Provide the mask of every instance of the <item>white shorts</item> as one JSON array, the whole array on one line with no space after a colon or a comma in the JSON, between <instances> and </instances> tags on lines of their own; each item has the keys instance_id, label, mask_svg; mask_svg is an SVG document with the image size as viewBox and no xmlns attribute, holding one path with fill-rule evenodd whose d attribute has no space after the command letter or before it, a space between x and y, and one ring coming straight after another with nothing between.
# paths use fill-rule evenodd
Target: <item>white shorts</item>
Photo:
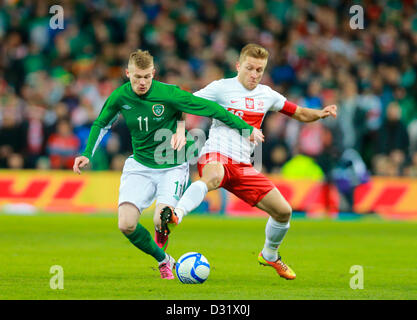
<instances>
[{"instance_id":1,"label":"white shorts","mask_svg":"<svg viewBox=\"0 0 417 320\"><path fill-rule=\"evenodd\" d=\"M133 203L141 212L152 204L156 198L156 204L162 203L175 207L180 198L188 185L189 175L189 166L188 162L172 168L160 169L149 168L141 164L131 157L126 160L122 173L119 194L119 205L125 202Z\"/></svg>"}]
</instances>

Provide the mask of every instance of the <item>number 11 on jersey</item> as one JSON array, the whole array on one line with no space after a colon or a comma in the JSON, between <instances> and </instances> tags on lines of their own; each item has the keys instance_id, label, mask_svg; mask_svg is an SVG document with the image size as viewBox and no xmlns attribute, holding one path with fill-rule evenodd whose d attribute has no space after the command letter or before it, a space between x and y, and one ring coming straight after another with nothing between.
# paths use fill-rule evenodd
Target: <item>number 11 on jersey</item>
<instances>
[{"instance_id":1,"label":"number 11 on jersey","mask_svg":"<svg viewBox=\"0 0 417 320\"><path fill-rule=\"evenodd\" d=\"M145 123L145 131L148 131L148 117L146 117L143 119ZM139 124L139 128L142 132L143 128L142 130L142 116L138 117Z\"/></svg>"}]
</instances>

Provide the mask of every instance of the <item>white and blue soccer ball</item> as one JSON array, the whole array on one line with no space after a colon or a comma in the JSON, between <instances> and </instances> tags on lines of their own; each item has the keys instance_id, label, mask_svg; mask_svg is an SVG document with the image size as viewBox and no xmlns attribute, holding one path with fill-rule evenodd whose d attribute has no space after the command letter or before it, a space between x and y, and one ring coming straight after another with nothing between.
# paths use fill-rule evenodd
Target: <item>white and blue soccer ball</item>
<instances>
[{"instance_id":1,"label":"white and blue soccer ball","mask_svg":"<svg viewBox=\"0 0 417 320\"><path fill-rule=\"evenodd\" d=\"M210 265L208 261L201 253L193 252L189 252L182 255L178 260L176 264L176 273L178 278L182 283L189 284L194 284L203 283L208 277L210 273Z\"/></svg>"}]
</instances>

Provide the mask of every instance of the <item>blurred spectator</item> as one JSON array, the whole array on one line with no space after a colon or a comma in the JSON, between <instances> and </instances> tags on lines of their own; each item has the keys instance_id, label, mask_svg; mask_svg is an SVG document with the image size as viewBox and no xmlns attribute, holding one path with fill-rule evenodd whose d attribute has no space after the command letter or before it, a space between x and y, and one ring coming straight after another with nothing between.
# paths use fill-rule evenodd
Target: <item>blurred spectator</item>
<instances>
[{"instance_id":1,"label":"blurred spectator","mask_svg":"<svg viewBox=\"0 0 417 320\"><path fill-rule=\"evenodd\" d=\"M45 154L45 148L47 137L47 131L43 121L42 122L45 113L45 109L41 106L33 104L27 107L27 119L24 124L25 130L25 138L27 142L25 152L26 163L25 168L35 168L38 160L41 156Z\"/></svg>"},{"instance_id":2,"label":"blurred spectator","mask_svg":"<svg viewBox=\"0 0 417 320\"><path fill-rule=\"evenodd\" d=\"M24 167L24 160L22 155L17 153L12 153L7 159L7 167L10 169L23 169Z\"/></svg>"},{"instance_id":3,"label":"blurred spectator","mask_svg":"<svg viewBox=\"0 0 417 320\"><path fill-rule=\"evenodd\" d=\"M409 138L406 128L400 120L401 118L401 110L399 104L396 102L391 102L388 107L386 120L378 132L378 153L389 156L393 166L396 168L397 173L399 175L405 164L405 162L408 158Z\"/></svg>"},{"instance_id":4,"label":"blurred spectator","mask_svg":"<svg viewBox=\"0 0 417 320\"><path fill-rule=\"evenodd\" d=\"M344 151L335 167L332 171L332 179L338 188L339 191L342 196L342 204L340 207L340 211L353 212L354 198L354 192L356 187L369 181L369 173L364 162L357 151L353 149L348 149Z\"/></svg>"},{"instance_id":5,"label":"blurred spectator","mask_svg":"<svg viewBox=\"0 0 417 320\"><path fill-rule=\"evenodd\" d=\"M356 123L359 119L356 116L358 112L358 99L357 86L355 82L351 80L349 80L344 84L341 100L338 106L338 115L337 122L340 127L342 134L343 143L343 147L346 149L355 147L356 140L358 134L356 129L360 126Z\"/></svg>"},{"instance_id":6,"label":"blurred spectator","mask_svg":"<svg viewBox=\"0 0 417 320\"><path fill-rule=\"evenodd\" d=\"M340 158L343 151L343 142L340 133L340 129L337 125L333 126L329 126L330 121L324 121L322 122L328 125L323 125L322 134L323 150L315 156L315 161L321 168L324 174L324 177L322 187L322 192L324 196L324 202L325 206L324 210L328 213L334 213L338 211L337 202L334 193L334 185L336 182L332 173L334 169L340 161Z\"/></svg>"},{"instance_id":7,"label":"blurred spectator","mask_svg":"<svg viewBox=\"0 0 417 320\"><path fill-rule=\"evenodd\" d=\"M368 167L372 158L377 151L376 147L378 144L378 131L382 123L381 113L382 115L382 105L381 101L378 97L372 90L370 87L366 87L363 92L358 98L358 109L355 115L356 131L357 136L356 139L355 148L359 151Z\"/></svg>"},{"instance_id":8,"label":"blurred spectator","mask_svg":"<svg viewBox=\"0 0 417 320\"><path fill-rule=\"evenodd\" d=\"M404 174L410 177L417 178L417 152L414 152L411 157L411 161L410 165L405 168L404 170Z\"/></svg>"},{"instance_id":9,"label":"blurred spectator","mask_svg":"<svg viewBox=\"0 0 417 320\"><path fill-rule=\"evenodd\" d=\"M78 139L72 131L72 127L70 121L66 119L60 119L57 124L56 128L56 132L52 133L49 138L47 142L47 151L49 156L51 168L56 169L72 169L73 164L74 160L78 153L80 143Z\"/></svg>"},{"instance_id":10,"label":"blurred spectator","mask_svg":"<svg viewBox=\"0 0 417 320\"><path fill-rule=\"evenodd\" d=\"M298 146L298 150L303 154L313 157L317 157L323 152L325 147L324 140L325 132L325 128L321 122L311 122L313 123L308 123L302 126L299 135Z\"/></svg>"},{"instance_id":11,"label":"blurred spectator","mask_svg":"<svg viewBox=\"0 0 417 320\"><path fill-rule=\"evenodd\" d=\"M306 103L305 107L311 108L318 109L323 107L322 101L320 95L322 88L321 84L319 80L315 79L309 85L307 90L307 94L305 102Z\"/></svg>"},{"instance_id":12,"label":"blurred spectator","mask_svg":"<svg viewBox=\"0 0 417 320\"><path fill-rule=\"evenodd\" d=\"M262 149L263 156L262 160L266 173L279 173L282 167L291 157L289 149L287 145L282 140L276 139L269 139L264 145Z\"/></svg>"},{"instance_id":13,"label":"blurred spectator","mask_svg":"<svg viewBox=\"0 0 417 320\"><path fill-rule=\"evenodd\" d=\"M26 140L24 133L24 128L21 121L21 107L19 99L13 95L1 98L5 103L1 110L0 144L0 167L8 167L8 158L17 153L22 154L25 148Z\"/></svg>"}]
</instances>

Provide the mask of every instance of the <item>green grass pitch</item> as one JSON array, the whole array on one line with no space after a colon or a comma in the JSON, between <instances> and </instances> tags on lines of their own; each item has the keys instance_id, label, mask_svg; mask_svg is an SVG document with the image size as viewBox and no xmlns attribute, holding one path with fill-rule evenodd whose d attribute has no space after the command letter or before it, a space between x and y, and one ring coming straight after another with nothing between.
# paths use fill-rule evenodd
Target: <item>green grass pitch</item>
<instances>
[{"instance_id":1,"label":"green grass pitch","mask_svg":"<svg viewBox=\"0 0 417 320\"><path fill-rule=\"evenodd\" d=\"M169 300L198 299L202 300L291 299L417 299L417 224L413 222L389 222L374 218L368 218L346 221L293 219L288 233L280 249L283 259L297 272L297 280L288 281L278 277L272 268L260 266L257 262L257 255L263 246L266 218L238 218L202 215L188 215L172 234L168 252L178 259L184 252L199 251L207 257L211 265L211 273L208 280L202 285L183 285L177 280L161 280L155 261L132 246L117 228L117 218L113 215L53 215L17 216L0 214L0 299L156 299ZM50 267L54 265L61 265L64 271L64 290L50 289ZM355 265L363 266L364 289L350 289L350 268ZM152 231L152 220L150 214L144 214L140 222Z\"/></svg>"}]
</instances>

